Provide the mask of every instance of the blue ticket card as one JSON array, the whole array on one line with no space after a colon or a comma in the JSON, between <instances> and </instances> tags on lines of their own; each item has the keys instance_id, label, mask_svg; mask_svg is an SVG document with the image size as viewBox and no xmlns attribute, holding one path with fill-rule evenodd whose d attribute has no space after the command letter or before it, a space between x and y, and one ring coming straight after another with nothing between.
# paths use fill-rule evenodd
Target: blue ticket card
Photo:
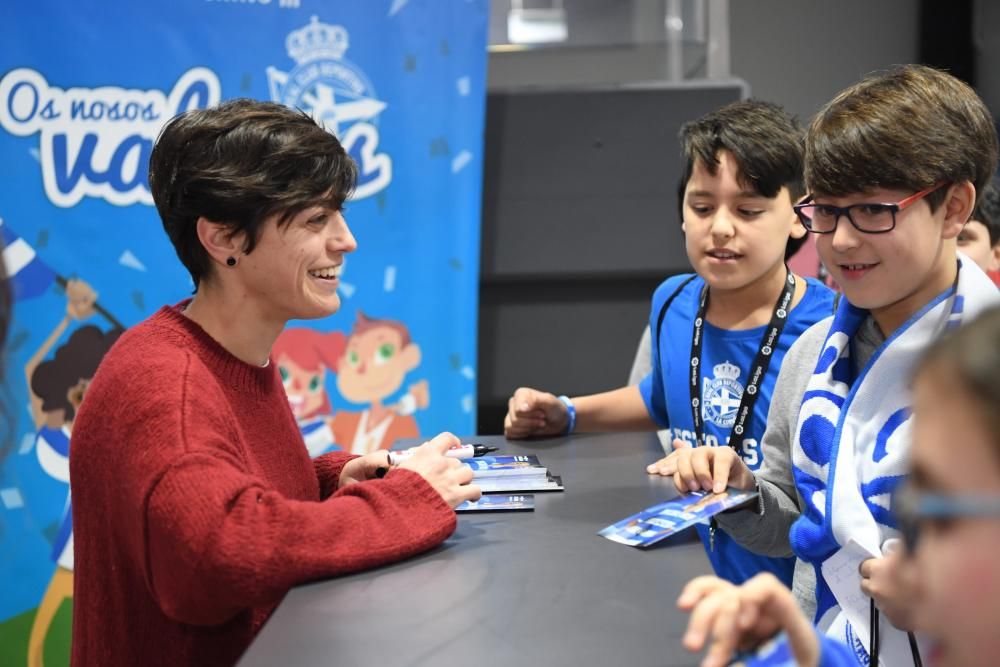
<instances>
[{"instance_id":1,"label":"blue ticket card","mask_svg":"<svg viewBox=\"0 0 1000 667\"><path fill-rule=\"evenodd\" d=\"M511 455L509 456L486 456L462 460L463 464L468 465L478 477L493 476L531 474L538 473L545 476L546 470L539 461L537 455Z\"/></svg>"},{"instance_id":2,"label":"blue ticket card","mask_svg":"<svg viewBox=\"0 0 1000 667\"><path fill-rule=\"evenodd\" d=\"M756 491L743 491L730 487L718 494L697 491L653 506L602 529L598 534L610 540L631 546L642 547L649 546L698 523L705 522L717 513L743 505L752 500L758 495Z\"/></svg>"},{"instance_id":3,"label":"blue ticket card","mask_svg":"<svg viewBox=\"0 0 1000 667\"><path fill-rule=\"evenodd\" d=\"M455 512L487 512L510 511L534 511L534 496L530 494L485 494L477 501L466 501L455 508Z\"/></svg>"}]
</instances>

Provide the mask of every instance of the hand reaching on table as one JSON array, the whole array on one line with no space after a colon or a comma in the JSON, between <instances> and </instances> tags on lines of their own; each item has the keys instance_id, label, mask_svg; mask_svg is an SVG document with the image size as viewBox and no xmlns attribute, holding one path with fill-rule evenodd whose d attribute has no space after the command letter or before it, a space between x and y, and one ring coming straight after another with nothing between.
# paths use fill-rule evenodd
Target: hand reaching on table
<instances>
[{"instance_id":1,"label":"hand reaching on table","mask_svg":"<svg viewBox=\"0 0 1000 667\"><path fill-rule=\"evenodd\" d=\"M753 474L734 450L727 446L709 446L693 447L683 440L675 439L673 443L674 450L671 454L647 467L647 473L673 477L678 492L683 494L699 490L720 493L730 486L743 490L755 489L756 480Z\"/></svg>"},{"instance_id":2,"label":"hand reaching on table","mask_svg":"<svg viewBox=\"0 0 1000 667\"><path fill-rule=\"evenodd\" d=\"M413 454L397 466L401 469L407 469L421 475L441 496L453 508L467 500L477 501L481 496L480 486L471 483L473 476L471 467L463 464L459 459L446 457L445 454L450 448L461 444L458 438L450 433L442 433L414 449Z\"/></svg>"},{"instance_id":3,"label":"hand reaching on table","mask_svg":"<svg viewBox=\"0 0 1000 667\"><path fill-rule=\"evenodd\" d=\"M504 433L507 438L516 439L538 436L562 434L567 428L569 417L567 408L554 394L523 387L516 390L509 400L507 413L504 423Z\"/></svg>"}]
</instances>

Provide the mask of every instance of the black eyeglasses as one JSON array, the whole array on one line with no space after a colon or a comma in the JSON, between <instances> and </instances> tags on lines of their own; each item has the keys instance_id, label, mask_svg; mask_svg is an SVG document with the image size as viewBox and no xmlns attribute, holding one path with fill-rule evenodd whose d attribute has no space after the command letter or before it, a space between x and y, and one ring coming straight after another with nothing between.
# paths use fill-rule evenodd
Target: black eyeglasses
<instances>
[{"instance_id":1,"label":"black eyeglasses","mask_svg":"<svg viewBox=\"0 0 1000 667\"><path fill-rule=\"evenodd\" d=\"M809 232L817 234L828 234L834 232L841 216L845 216L856 229L862 232L872 234L885 233L894 229L896 222L896 214L945 185L941 183L928 188L897 202L891 203L859 203L845 207L812 203L812 195L793 207L803 225Z\"/></svg>"},{"instance_id":2,"label":"black eyeglasses","mask_svg":"<svg viewBox=\"0 0 1000 667\"><path fill-rule=\"evenodd\" d=\"M912 554L918 543L922 523L928 520L970 518L1000 518L1000 496L967 494L959 495L949 495L925 493L919 491L910 485L903 483L893 494L891 503L892 511L898 522L904 545L907 551Z\"/></svg>"}]
</instances>

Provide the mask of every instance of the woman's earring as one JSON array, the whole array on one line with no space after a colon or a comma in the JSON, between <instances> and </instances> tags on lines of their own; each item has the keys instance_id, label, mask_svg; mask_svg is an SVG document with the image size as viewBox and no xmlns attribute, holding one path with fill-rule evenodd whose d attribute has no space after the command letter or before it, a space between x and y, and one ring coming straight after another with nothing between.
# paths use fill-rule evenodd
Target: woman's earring
<instances>
[{"instance_id":1,"label":"woman's earring","mask_svg":"<svg viewBox=\"0 0 1000 667\"><path fill-rule=\"evenodd\" d=\"M237 263L237 259L233 256L229 256L226 260L226 264L230 267L234 267Z\"/></svg>"}]
</instances>

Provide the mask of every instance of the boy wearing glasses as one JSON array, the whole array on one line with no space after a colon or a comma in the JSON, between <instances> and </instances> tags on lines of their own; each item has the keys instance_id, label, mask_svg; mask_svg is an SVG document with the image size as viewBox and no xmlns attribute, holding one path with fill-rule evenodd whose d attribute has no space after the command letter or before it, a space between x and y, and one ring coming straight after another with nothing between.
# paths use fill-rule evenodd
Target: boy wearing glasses
<instances>
[{"instance_id":1,"label":"boy wearing glasses","mask_svg":"<svg viewBox=\"0 0 1000 667\"><path fill-rule=\"evenodd\" d=\"M784 264L787 256L801 245L805 232L791 206L802 194L802 128L778 106L758 101L744 101L728 105L684 126L680 135L685 158L682 214L687 254L696 273L671 277L655 291L649 322L652 335L650 374L638 385L571 399L520 387L511 398L504 433L512 438L580 431L671 430L675 447L703 445L732 450L752 470L763 464L758 442L763 434L776 373L793 340L832 311L833 293L818 281L794 276ZM790 583L794 562L787 553L775 558L751 553L723 534L701 525L699 530L716 574L738 583L765 570Z\"/></svg>"},{"instance_id":2,"label":"boy wearing glasses","mask_svg":"<svg viewBox=\"0 0 1000 667\"><path fill-rule=\"evenodd\" d=\"M757 506L720 516L718 525L741 544L755 552L776 556L795 554L798 558L793 592L823 630L851 646L861 664L868 664L871 638L881 636L882 654L906 663L911 657L907 636L879 619L857 590L868 595L898 628L911 624L886 583L896 557L882 557L898 533L886 500L907 471L911 422L909 377L920 354L939 334L1000 300L995 286L972 261L959 261L956 240L997 164L997 136L989 111L971 88L948 74L922 66L907 66L869 77L839 94L813 120L806 138L806 182L811 195L795 208L802 222L817 238L818 253L845 295L834 316L817 324L800 338L786 356L776 385L763 445L764 465L755 473L725 450L681 450L670 455L660 468L680 485L721 490L726 484L761 491Z\"/></svg>"}]
</instances>

